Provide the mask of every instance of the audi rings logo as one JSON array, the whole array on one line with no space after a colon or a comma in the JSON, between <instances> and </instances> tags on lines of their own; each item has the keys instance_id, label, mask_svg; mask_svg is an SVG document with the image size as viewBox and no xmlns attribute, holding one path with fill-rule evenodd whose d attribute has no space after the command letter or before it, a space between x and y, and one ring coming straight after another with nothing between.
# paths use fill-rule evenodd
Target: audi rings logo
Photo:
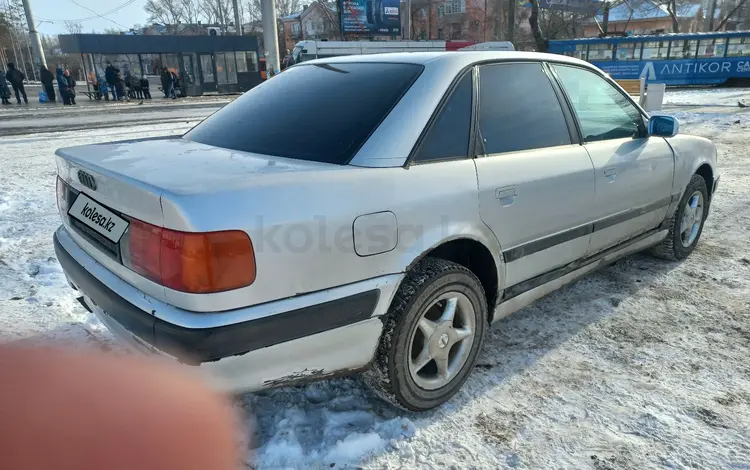
<instances>
[{"instance_id":1,"label":"audi rings logo","mask_svg":"<svg viewBox=\"0 0 750 470\"><path fill-rule=\"evenodd\" d=\"M97 189L97 185L96 181L92 175L80 169L77 174L79 180L81 184L94 191Z\"/></svg>"}]
</instances>

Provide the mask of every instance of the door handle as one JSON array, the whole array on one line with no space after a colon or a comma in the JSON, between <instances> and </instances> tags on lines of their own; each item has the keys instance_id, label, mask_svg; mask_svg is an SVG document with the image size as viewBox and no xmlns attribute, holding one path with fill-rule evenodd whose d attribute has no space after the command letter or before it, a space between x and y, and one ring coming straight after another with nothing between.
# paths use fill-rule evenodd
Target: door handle
<instances>
[{"instance_id":1,"label":"door handle","mask_svg":"<svg viewBox=\"0 0 750 470\"><path fill-rule=\"evenodd\" d=\"M614 182L616 178L617 174L617 170L614 166L609 168L605 168L603 171L603 177L607 178L610 182Z\"/></svg>"},{"instance_id":2,"label":"door handle","mask_svg":"<svg viewBox=\"0 0 750 470\"><path fill-rule=\"evenodd\" d=\"M500 200L503 207L509 206L513 204L518 194L516 186L507 186L507 187L496 188L495 194L496 198Z\"/></svg>"}]
</instances>

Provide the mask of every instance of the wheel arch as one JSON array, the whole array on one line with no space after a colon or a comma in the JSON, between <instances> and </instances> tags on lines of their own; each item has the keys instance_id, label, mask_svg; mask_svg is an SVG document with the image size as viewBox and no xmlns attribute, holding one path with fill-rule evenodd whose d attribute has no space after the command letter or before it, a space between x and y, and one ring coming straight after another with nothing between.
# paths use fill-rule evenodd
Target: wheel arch
<instances>
[{"instance_id":1,"label":"wheel arch","mask_svg":"<svg viewBox=\"0 0 750 470\"><path fill-rule=\"evenodd\" d=\"M477 277L484 288L488 306L488 321L491 323L497 301L501 290L500 287L504 272L504 266L499 256L500 252L498 247L498 255L493 255L493 250L483 242L473 237L457 236L443 241L431 247L412 260L406 269L408 271L426 257L432 257L454 262L467 268Z\"/></svg>"},{"instance_id":2,"label":"wheel arch","mask_svg":"<svg viewBox=\"0 0 750 470\"><path fill-rule=\"evenodd\" d=\"M709 201L712 197L713 192L714 176L714 172L712 166L708 162L704 162L698 166L694 173L702 177L706 184L707 190L707 194Z\"/></svg>"}]
</instances>

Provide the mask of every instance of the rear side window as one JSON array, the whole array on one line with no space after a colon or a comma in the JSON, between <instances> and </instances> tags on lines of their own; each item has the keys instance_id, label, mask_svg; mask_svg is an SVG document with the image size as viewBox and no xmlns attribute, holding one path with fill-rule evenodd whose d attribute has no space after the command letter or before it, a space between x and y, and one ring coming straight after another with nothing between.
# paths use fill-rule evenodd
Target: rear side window
<instances>
[{"instance_id":1,"label":"rear side window","mask_svg":"<svg viewBox=\"0 0 750 470\"><path fill-rule=\"evenodd\" d=\"M445 105L420 146L418 151L414 158L414 162L421 162L437 160L453 159L468 156L468 151L471 121L472 93L472 76L470 72L465 74L448 99Z\"/></svg>"},{"instance_id":2,"label":"rear side window","mask_svg":"<svg viewBox=\"0 0 750 470\"><path fill-rule=\"evenodd\" d=\"M295 66L250 91L204 121L186 134L185 139L218 147L269 155L336 164L346 164L353 156L407 90L422 71L422 65L397 63L339 63Z\"/></svg>"},{"instance_id":3,"label":"rear side window","mask_svg":"<svg viewBox=\"0 0 750 470\"><path fill-rule=\"evenodd\" d=\"M565 118L558 99L548 77L540 63L515 63L509 64L486 65L480 67L480 108L479 113L480 143L485 149L478 149L476 153L493 154L564 145L572 143Z\"/></svg>"}]
</instances>

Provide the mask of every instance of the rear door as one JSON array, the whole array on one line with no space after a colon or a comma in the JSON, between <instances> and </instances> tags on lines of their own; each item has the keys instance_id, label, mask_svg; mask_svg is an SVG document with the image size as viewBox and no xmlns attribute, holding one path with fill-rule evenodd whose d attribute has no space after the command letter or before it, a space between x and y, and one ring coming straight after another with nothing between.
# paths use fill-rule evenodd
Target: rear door
<instances>
[{"instance_id":1,"label":"rear door","mask_svg":"<svg viewBox=\"0 0 750 470\"><path fill-rule=\"evenodd\" d=\"M578 121L585 148L592 160L595 168L595 203L590 213L594 220L593 232L587 255L593 255L656 227L664 220L670 202L674 168L673 151L662 137L648 137L644 116L631 99L605 79L592 71L580 67L552 64L551 68L560 81Z\"/></svg>"},{"instance_id":2,"label":"rear door","mask_svg":"<svg viewBox=\"0 0 750 470\"><path fill-rule=\"evenodd\" d=\"M475 147L481 217L496 235L501 245L506 266L506 286L513 286L583 257L588 247L591 229L591 212L594 196L594 169L586 150L579 144L569 109L561 105L563 95L553 82L545 65L535 62L487 64L478 67L479 88L478 133Z\"/></svg>"}]
</instances>

